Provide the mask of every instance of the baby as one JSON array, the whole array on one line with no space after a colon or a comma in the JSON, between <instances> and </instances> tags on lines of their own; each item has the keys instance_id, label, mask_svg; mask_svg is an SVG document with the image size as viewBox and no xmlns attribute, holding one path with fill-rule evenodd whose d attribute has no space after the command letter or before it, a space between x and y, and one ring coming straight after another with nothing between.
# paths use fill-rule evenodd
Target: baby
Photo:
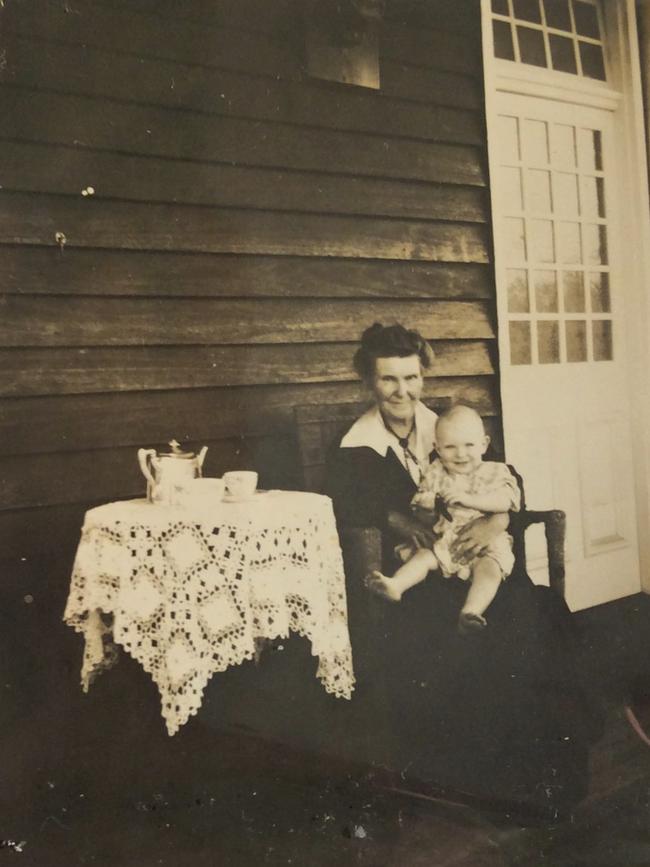
<instances>
[{"instance_id":1,"label":"baby","mask_svg":"<svg viewBox=\"0 0 650 867\"><path fill-rule=\"evenodd\" d=\"M482 461L489 443L479 414L467 406L455 406L438 418L435 431L437 459L429 466L411 503L412 507L436 511L439 517L433 529L438 536L432 548L401 546L400 556L408 558L391 578L374 571L368 578L368 588L388 599L399 602L404 591L423 581L430 570L438 569L447 577L454 575L471 582L465 602L459 616L459 630L463 632L483 629L487 624L484 613L494 598L502 580L511 573L514 563L511 537L505 532L499 534L484 551L467 564L454 559L453 545L460 531L466 524L485 513L502 513L520 510L520 493L516 481L504 463Z\"/></svg>"}]
</instances>

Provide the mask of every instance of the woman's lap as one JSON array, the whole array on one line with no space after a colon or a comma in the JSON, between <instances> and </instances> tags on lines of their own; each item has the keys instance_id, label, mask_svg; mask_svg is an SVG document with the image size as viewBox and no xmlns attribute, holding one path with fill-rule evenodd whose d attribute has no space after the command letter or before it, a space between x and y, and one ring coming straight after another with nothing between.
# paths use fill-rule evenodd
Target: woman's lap
<instances>
[{"instance_id":1,"label":"woman's lap","mask_svg":"<svg viewBox=\"0 0 650 867\"><path fill-rule=\"evenodd\" d=\"M459 636L456 626L457 616L466 592L466 585L434 576L405 595L400 605L391 606L385 619L390 664L386 665L387 693L391 705L397 764L409 767L414 775L437 783L484 791L505 799L576 799L584 795L589 718L573 668L568 609L545 588L536 588L525 578L504 587L486 614L489 626L477 635Z\"/></svg>"}]
</instances>

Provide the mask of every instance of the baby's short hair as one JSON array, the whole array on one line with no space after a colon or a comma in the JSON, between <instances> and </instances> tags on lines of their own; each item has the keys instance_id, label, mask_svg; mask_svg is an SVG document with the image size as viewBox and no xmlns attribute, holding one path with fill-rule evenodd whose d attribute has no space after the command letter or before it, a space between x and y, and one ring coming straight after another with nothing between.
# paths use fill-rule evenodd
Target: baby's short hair
<instances>
[{"instance_id":1,"label":"baby's short hair","mask_svg":"<svg viewBox=\"0 0 650 867\"><path fill-rule=\"evenodd\" d=\"M453 405L439 414L435 426L435 432L437 433L440 424L446 421L451 421L457 418L468 420L477 421L480 425L482 430L485 432L483 421L479 413L472 407L467 404L459 403Z\"/></svg>"}]
</instances>

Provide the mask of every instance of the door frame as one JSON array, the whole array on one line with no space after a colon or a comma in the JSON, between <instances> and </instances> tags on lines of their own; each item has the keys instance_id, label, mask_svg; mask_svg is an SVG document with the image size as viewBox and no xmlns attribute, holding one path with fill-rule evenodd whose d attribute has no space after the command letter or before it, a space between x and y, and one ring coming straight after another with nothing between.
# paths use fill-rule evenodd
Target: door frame
<instances>
[{"instance_id":1,"label":"door frame","mask_svg":"<svg viewBox=\"0 0 650 867\"><path fill-rule=\"evenodd\" d=\"M621 173L621 201L627 205L620 213L619 237L627 239L628 248L635 255L623 256L621 275L625 289L625 319L632 444L635 469L635 490L639 560L642 589L650 594L650 419L650 202L641 72L635 1L631 0L607 0L602 4L606 34L606 61L611 81L605 84L495 58L493 48L491 6L490 0L481 0L481 10L488 159L490 177L497 177L494 149L489 147L496 110L496 93L502 91L532 96L541 96L551 100L576 102L610 110L614 113L617 152L626 171ZM496 292L499 357L505 358L509 348L503 323L507 322L504 293ZM492 215L497 213L497 191L490 183ZM493 232L495 261L500 259L499 232Z\"/></svg>"}]
</instances>

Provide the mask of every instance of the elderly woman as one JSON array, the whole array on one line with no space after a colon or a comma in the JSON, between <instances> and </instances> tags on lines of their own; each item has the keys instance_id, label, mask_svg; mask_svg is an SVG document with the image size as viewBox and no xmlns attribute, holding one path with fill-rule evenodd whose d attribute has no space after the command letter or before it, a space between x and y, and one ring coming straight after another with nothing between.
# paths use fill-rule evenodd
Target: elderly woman
<instances>
[{"instance_id":1,"label":"elderly woman","mask_svg":"<svg viewBox=\"0 0 650 867\"><path fill-rule=\"evenodd\" d=\"M393 742L392 762L419 780L552 812L583 797L587 782L587 743L597 727L578 684L572 663L568 608L547 588L535 587L525 573L518 572L505 579L486 613L488 628L470 636L459 636L456 623L466 590L463 581L434 574L407 592L398 604L365 595L367 609L382 607L380 615L368 619L359 609L359 587L350 587L353 645L362 695L365 681L381 681ZM410 502L433 451L435 416L421 401L424 371L432 365L432 351L419 333L400 326L375 324L364 332L354 362L373 399L370 408L345 432L328 465L328 484L340 529L374 527L382 531L382 563L369 563L367 568L394 568L393 551L396 543L415 537L422 546L433 543L430 526L409 518ZM474 557L509 525L507 513L477 519L460 534L456 556ZM360 622L366 634L354 644ZM377 714L368 724L379 724Z\"/></svg>"}]
</instances>

